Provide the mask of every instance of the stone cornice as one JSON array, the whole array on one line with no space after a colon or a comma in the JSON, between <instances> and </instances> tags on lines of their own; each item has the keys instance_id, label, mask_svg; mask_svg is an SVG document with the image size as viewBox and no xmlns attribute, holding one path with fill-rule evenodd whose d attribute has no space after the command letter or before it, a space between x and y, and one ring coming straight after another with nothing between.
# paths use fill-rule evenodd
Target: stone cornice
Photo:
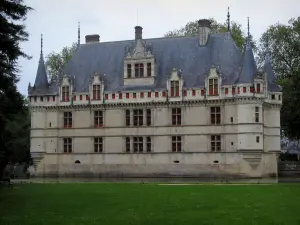
<instances>
[{"instance_id":1,"label":"stone cornice","mask_svg":"<svg viewBox=\"0 0 300 225\"><path fill-rule=\"evenodd\" d=\"M46 110L69 109L84 109L103 108L101 109L110 108L125 108L148 107L171 107L175 106L182 107L205 106L222 105L253 104L262 104L267 107L274 108L281 108L281 104L271 103L266 103L263 98L252 97L247 97L218 99L209 99L209 97L205 99L197 100L183 100L173 101L169 100L163 101L150 101L146 102L120 103L122 102L116 103L107 103L99 104L101 103L93 104L94 103L88 104L78 104L58 105L51 105L35 106L31 105L29 109L35 110L46 109Z\"/></svg>"}]
</instances>

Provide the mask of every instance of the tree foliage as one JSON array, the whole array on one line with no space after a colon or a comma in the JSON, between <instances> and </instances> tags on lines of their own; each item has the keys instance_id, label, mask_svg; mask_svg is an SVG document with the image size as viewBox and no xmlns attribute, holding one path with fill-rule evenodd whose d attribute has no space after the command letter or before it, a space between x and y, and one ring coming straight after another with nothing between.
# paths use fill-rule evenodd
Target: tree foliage
<instances>
[{"instance_id":1,"label":"tree foliage","mask_svg":"<svg viewBox=\"0 0 300 225\"><path fill-rule=\"evenodd\" d=\"M4 169L8 162L18 160L16 161L27 159L29 158L24 156L19 157L21 155L28 155L29 151L28 132L28 123L25 123L28 113L23 96L18 91L16 85L19 78L18 75L18 66L17 61L19 57L31 58L27 54L22 51L20 46L20 42L28 40L28 34L23 23L22 24L31 8L25 5L22 0L2 0L0 4L0 86L0 164L0 178L2 175ZM22 128L13 125L17 119ZM25 135L20 138L19 134ZM18 156L15 153L21 154Z\"/></svg>"},{"instance_id":2,"label":"tree foliage","mask_svg":"<svg viewBox=\"0 0 300 225\"><path fill-rule=\"evenodd\" d=\"M57 78L62 74L65 67L71 58L77 47L77 43L73 43L71 47L64 47L60 53L51 52L46 58L46 62L45 62L48 73L49 78L50 80L56 78Z\"/></svg>"},{"instance_id":3,"label":"tree foliage","mask_svg":"<svg viewBox=\"0 0 300 225\"><path fill-rule=\"evenodd\" d=\"M182 36L194 36L198 35L199 31L198 30L198 22L197 20L195 21L191 21L187 23L184 27L170 31L165 34L165 37ZM231 33L232 37L236 44L239 49L243 52L245 48L247 37L243 31L242 30L242 26L239 24L233 21L231 21ZM215 20L212 18L210 18L211 25L211 29L212 33L222 33L227 32L227 24L225 23L219 23ZM252 36L250 36L251 40L252 48L253 46L254 51L256 51L256 45L252 38Z\"/></svg>"},{"instance_id":4,"label":"tree foliage","mask_svg":"<svg viewBox=\"0 0 300 225\"><path fill-rule=\"evenodd\" d=\"M289 76L294 75L297 69L300 68L300 16L296 19L292 18L287 25L283 24L276 24L269 27L261 36L260 41L257 60L259 65L262 66L265 59L267 48L267 45L272 57L272 66L276 74L282 79Z\"/></svg>"}]
</instances>

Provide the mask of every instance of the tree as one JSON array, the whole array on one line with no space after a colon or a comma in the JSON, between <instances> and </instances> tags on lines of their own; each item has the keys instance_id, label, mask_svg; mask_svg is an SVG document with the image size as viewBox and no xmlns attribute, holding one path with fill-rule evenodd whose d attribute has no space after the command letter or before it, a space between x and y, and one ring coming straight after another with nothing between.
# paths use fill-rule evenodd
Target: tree
<instances>
[{"instance_id":1,"label":"tree","mask_svg":"<svg viewBox=\"0 0 300 225\"><path fill-rule=\"evenodd\" d=\"M31 9L31 8L23 4L23 0L2 0L0 6L0 85L0 158L0 177L2 176L4 168L10 160L14 157L14 152L11 148L10 143L18 141L19 137L15 135L9 135L14 131L8 132L10 123L15 120L16 115L23 115L25 108L23 96L17 91L16 83L19 81L18 73L19 73L17 61L19 57L31 58L27 54L22 51L20 47L20 42L28 40L28 34L22 21L26 20L26 15Z\"/></svg>"},{"instance_id":2,"label":"tree","mask_svg":"<svg viewBox=\"0 0 300 225\"><path fill-rule=\"evenodd\" d=\"M194 36L198 35L198 21L192 21L187 23L184 27L170 31L165 34L165 37L182 36ZM242 26L239 24L233 21L231 21L231 33L232 37L239 49L243 52L245 48L247 37L242 30ZM212 18L210 18L211 26L212 33L222 33L227 31L227 24L225 23L219 23ZM250 35L252 47L253 47L254 51L256 51L256 45L251 35Z\"/></svg>"},{"instance_id":3,"label":"tree","mask_svg":"<svg viewBox=\"0 0 300 225\"><path fill-rule=\"evenodd\" d=\"M260 39L260 43L258 49L258 55L257 60L259 65L262 66L264 62L267 49L271 53L272 59L272 65L275 72L281 79L288 77L291 75L295 75L296 69L300 67L300 16L296 19L292 18L289 22L288 25L280 24L279 23L271 26L263 33Z\"/></svg>"},{"instance_id":4,"label":"tree","mask_svg":"<svg viewBox=\"0 0 300 225\"><path fill-rule=\"evenodd\" d=\"M69 61L73 55L73 54L77 48L77 43L73 43L71 47L64 47L60 53L51 52L46 58L46 62L45 64L48 72L49 80L57 78L62 74L64 69L66 65Z\"/></svg>"}]
</instances>

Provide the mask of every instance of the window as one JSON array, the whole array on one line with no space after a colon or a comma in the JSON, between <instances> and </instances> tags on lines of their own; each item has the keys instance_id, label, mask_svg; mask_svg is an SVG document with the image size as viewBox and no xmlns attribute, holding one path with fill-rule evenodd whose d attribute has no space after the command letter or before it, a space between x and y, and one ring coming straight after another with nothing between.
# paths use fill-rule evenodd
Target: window
<instances>
[{"instance_id":1,"label":"window","mask_svg":"<svg viewBox=\"0 0 300 225\"><path fill-rule=\"evenodd\" d=\"M126 126L130 126L130 110L126 110L125 112L125 116Z\"/></svg>"},{"instance_id":2,"label":"window","mask_svg":"<svg viewBox=\"0 0 300 225\"><path fill-rule=\"evenodd\" d=\"M201 96L204 96L205 94L205 90L203 89L201 89Z\"/></svg>"},{"instance_id":3,"label":"window","mask_svg":"<svg viewBox=\"0 0 300 225\"><path fill-rule=\"evenodd\" d=\"M181 125L181 108L172 108L172 125Z\"/></svg>"},{"instance_id":4,"label":"window","mask_svg":"<svg viewBox=\"0 0 300 225\"><path fill-rule=\"evenodd\" d=\"M126 98L129 99L130 95L129 93L126 93Z\"/></svg>"},{"instance_id":5,"label":"window","mask_svg":"<svg viewBox=\"0 0 300 225\"><path fill-rule=\"evenodd\" d=\"M228 88L225 88L225 94L228 94Z\"/></svg>"},{"instance_id":6,"label":"window","mask_svg":"<svg viewBox=\"0 0 300 225\"><path fill-rule=\"evenodd\" d=\"M231 123L233 123L233 117L231 117Z\"/></svg>"},{"instance_id":7,"label":"window","mask_svg":"<svg viewBox=\"0 0 300 225\"><path fill-rule=\"evenodd\" d=\"M195 96L196 95L196 91L194 90L192 90L192 96Z\"/></svg>"},{"instance_id":8,"label":"window","mask_svg":"<svg viewBox=\"0 0 300 225\"><path fill-rule=\"evenodd\" d=\"M127 64L127 78L131 78L132 76L132 69L131 64Z\"/></svg>"},{"instance_id":9,"label":"window","mask_svg":"<svg viewBox=\"0 0 300 225\"><path fill-rule=\"evenodd\" d=\"M94 111L94 127L102 127L103 125L103 111Z\"/></svg>"},{"instance_id":10,"label":"window","mask_svg":"<svg viewBox=\"0 0 300 225\"><path fill-rule=\"evenodd\" d=\"M69 101L69 93L70 95L69 90L69 86L63 86L62 89L62 101Z\"/></svg>"},{"instance_id":11,"label":"window","mask_svg":"<svg viewBox=\"0 0 300 225\"><path fill-rule=\"evenodd\" d=\"M234 96L235 92L235 87L232 87L232 93Z\"/></svg>"},{"instance_id":12,"label":"window","mask_svg":"<svg viewBox=\"0 0 300 225\"><path fill-rule=\"evenodd\" d=\"M125 140L125 150L126 152L130 152L130 137L126 137Z\"/></svg>"},{"instance_id":13,"label":"window","mask_svg":"<svg viewBox=\"0 0 300 225\"><path fill-rule=\"evenodd\" d=\"M122 93L119 93L119 99L122 99Z\"/></svg>"},{"instance_id":14,"label":"window","mask_svg":"<svg viewBox=\"0 0 300 225\"><path fill-rule=\"evenodd\" d=\"M151 137L146 137L146 150L147 152L151 152Z\"/></svg>"},{"instance_id":15,"label":"window","mask_svg":"<svg viewBox=\"0 0 300 225\"><path fill-rule=\"evenodd\" d=\"M88 101L90 99L88 94L87 96L86 94L86 100Z\"/></svg>"},{"instance_id":16,"label":"window","mask_svg":"<svg viewBox=\"0 0 300 225\"><path fill-rule=\"evenodd\" d=\"M100 85L93 85L93 100L100 100Z\"/></svg>"},{"instance_id":17,"label":"window","mask_svg":"<svg viewBox=\"0 0 300 225\"><path fill-rule=\"evenodd\" d=\"M260 137L258 136L256 136L256 143L259 143L260 141Z\"/></svg>"},{"instance_id":18,"label":"window","mask_svg":"<svg viewBox=\"0 0 300 225\"><path fill-rule=\"evenodd\" d=\"M243 92L246 93L246 87L243 87Z\"/></svg>"},{"instance_id":19,"label":"window","mask_svg":"<svg viewBox=\"0 0 300 225\"><path fill-rule=\"evenodd\" d=\"M140 98L144 98L144 92L141 92L140 94Z\"/></svg>"},{"instance_id":20,"label":"window","mask_svg":"<svg viewBox=\"0 0 300 225\"><path fill-rule=\"evenodd\" d=\"M278 95L278 99L280 102L281 98L281 95Z\"/></svg>"},{"instance_id":21,"label":"window","mask_svg":"<svg viewBox=\"0 0 300 225\"><path fill-rule=\"evenodd\" d=\"M159 97L159 93L157 92L155 92L155 96L156 98Z\"/></svg>"},{"instance_id":22,"label":"window","mask_svg":"<svg viewBox=\"0 0 300 225\"><path fill-rule=\"evenodd\" d=\"M212 79L209 79L209 95L218 95L218 79L216 78Z\"/></svg>"},{"instance_id":23,"label":"window","mask_svg":"<svg viewBox=\"0 0 300 225\"><path fill-rule=\"evenodd\" d=\"M71 128L72 126L72 112L64 112L64 127L67 128Z\"/></svg>"},{"instance_id":24,"label":"window","mask_svg":"<svg viewBox=\"0 0 300 225\"><path fill-rule=\"evenodd\" d=\"M115 93L112 94L112 99L115 99Z\"/></svg>"},{"instance_id":25,"label":"window","mask_svg":"<svg viewBox=\"0 0 300 225\"><path fill-rule=\"evenodd\" d=\"M184 96L187 96L187 90L184 90Z\"/></svg>"},{"instance_id":26,"label":"window","mask_svg":"<svg viewBox=\"0 0 300 225\"><path fill-rule=\"evenodd\" d=\"M97 137L95 138L94 139L94 152L97 153L103 152L103 138L101 137Z\"/></svg>"},{"instance_id":27,"label":"window","mask_svg":"<svg viewBox=\"0 0 300 225\"><path fill-rule=\"evenodd\" d=\"M133 98L136 98L136 93L133 93Z\"/></svg>"},{"instance_id":28,"label":"window","mask_svg":"<svg viewBox=\"0 0 300 225\"><path fill-rule=\"evenodd\" d=\"M142 126L143 124L143 110L141 109L137 109L133 110L133 125L136 126Z\"/></svg>"},{"instance_id":29,"label":"window","mask_svg":"<svg viewBox=\"0 0 300 225\"><path fill-rule=\"evenodd\" d=\"M72 151L72 139L70 138L65 138L63 139L64 143L64 153L71 153Z\"/></svg>"},{"instance_id":30,"label":"window","mask_svg":"<svg viewBox=\"0 0 300 225\"><path fill-rule=\"evenodd\" d=\"M80 101L82 101L82 95L80 95Z\"/></svg>"},{"instance_id":31,"label":"window","mask_svg":"<svg viewBox=\"0 0 300 225\"><path fill-rule=\"evenodd\" d=\"M37 101L37 97L35 95L34 100L35 103Z\"/></svg>"},{"instance_id":32,"label":"window","mask_svg":"<svg viewBox=\"0 0 300 225\"><path fill-rule=\"evenodd\" d=\"M171 96L174 97L178 97L179 95L179 81L171 81Z\"/></svg>"},{"instance_id":33,"label":"window","mask_svg":"<svg viewBox=\"0 0 300 225\"><path fill-rule=\"evenodd\" d=\"M151 77L151 63L147 63L147 77Z\"/></svg>"},{"instance_id":34,"label":"window","mask_svg":"<svg viewBox=\"0 0 300 225\"><path fill-rule=\"evenodd\" d=\"M43 102L43 97L40 97L40 101Z\"/></svg>"},{"instance_id":35,"label":"window","mask_svg":"<svg viewBox=\"0 0 300 225\"><path fill-rule=\"evenodd\" d=\"M275 100L275 95L273 93L271 96L272 100Z\"/></svg>"},{"instance_id":36,"label":"window","mask_svg":"<svg viewBox=\"0 0 300 225\"><path fill-rule=\"evenodd\" d=\"M151 126L151 109L146 109L146 124L147 126Z\"/></svg>"},{"instance_id":37,"label":"window","mask_svg":"<svg viewBox=\"0 0 300 225\"><path fill-rule=\"evenodd\" d=\"M143 152L143 137L133 137L133 150L135 153L138 152Z\"/></svg>"},{"instance_id":38,"label":"window","mask_svg":"<svg viewBox=\"0 0 300 225\"><path fill-rule=\"evenodd\" d=\"M151 92L148 92L148 98L151 98Z\"/></svg>"},{"instance_id":39,"label":"window","mask_svg":"<svg viewBox=\"0 0 300 225\"><path fill-rule=\"evenodd\" d=\"M138 63L140 64L135 64L135 77L143 77L144 75L144 67L143 63Z\"/></svg>"},{"instance_id":40,"label":"window","mask_svg":"<svg viewBox=\"0 0 300 225\"><path fill-rule=\"evenodd\" d=\"M219 135L213 135L215 136L211 136L211 151L213 152L217 152L221 151L221 136Z\"/></svg>"},{"instance_id":41,"label":"window","mask_svg":"<svg viewBox=\"0 0 300 225\"><path fill-rule=\"evenodd\" d=\"M255 122L259 122L259 107L255 107Z\"/></svg>"},{"instance_id":42,"label":"window","mask_svg":"<svg viewBox=\"0 0 300 225\"><path fill-rule=\"evenodd\" d=\"M256 87L256 92L259 93L261 92L260 88L260 84L257 84Z\"/></svg>"},{"instance_id":43,"label":"window","mask_svg":"<svg viewBox=\"0 0 300 225\"><path fill-rule=\"evenodd\" d=\"M52 97L53 102L55 102L55 96Z\"/></svg>"},{"instance_id":44,"label":"window","mask_svg":"<svg viewBox=\"0 0 300 225\"><path fill-rule=\"evenodd\" d=\"M182 145L181 140L181 136L172 136L172 152L181 152L182 148L181 150Z\"/></svg>"},{"instance_id":45,"label":"window","mask_svg":"<svg viewBox=\"0 0 300 225\"><path fill-rule=\"evenodd\" d=\"M221 122L221 112L220 107L211 107L211 124L220 124Z\"/></svg>"},{"instance_id":46,"label":"window","mask_svg":"<svg viewBox=\"0 0 300 225\"><path fill-rule=\"evenodd\" d=\"M253 93L254 91L254 87L250 87L250 93Z\"/></svg>"}]
</instances>

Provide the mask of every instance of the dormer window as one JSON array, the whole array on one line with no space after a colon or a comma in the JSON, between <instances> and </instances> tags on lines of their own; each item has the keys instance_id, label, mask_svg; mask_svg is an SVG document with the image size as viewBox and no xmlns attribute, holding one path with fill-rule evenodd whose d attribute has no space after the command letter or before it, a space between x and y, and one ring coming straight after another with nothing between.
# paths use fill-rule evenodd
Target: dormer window
<instances>
[{"instance_id":1,"label":"dormer window","mask_svg":"<svg viewBox=\"0 0 300 225\"><path fill-rule=\"evenodd\" d=\"M209 79L209 95L218 95L218 79L216 78L212 78L214 79Z\"/></svg>"},{"instance_id":2,"label":"dormer window","mask_svg":"<svg viewBox=\"0 0 300 225\"><path fill-rule=\"evenodd\" d=\"M144 64L142 63L138 63L136 64L135 65L135 77L143 77L144 75Z\"/></svg>"},{"instance_id":3,"label":"dormer window","mask_svg":"<svg viewBox=\"0 0 300 225\"><path fill-rule=\"evenodd\" d=\"M100 100L100 84L96 84L98 85L93 85L93 100Z\"/></svg>"},{"instance_id":4,"label":"dormer window","mask_svg":"<svg viewBox=\"0 0 300 225\"><path fill-rule=\"evenodd\" d=\"M69 86L63 86L62 89L62 101L69 101L69 94L70 96Z\"/></svg>"},{"instance_id":5,"label":"dormer window","mask_svg":"<svg viewBox=\"0 0 300 225\"><path fill-rule=\"evenodd\" d=\"M171 96L174 97L178 97L179 95L179 81L171 81Z\"/></svg>"},{"instance_id":6,"label":"dormer window","mask_svg":"<svg viewBox=\"0 0 300 225\"><path fill-rule=\"evenodd\" d=\"M131 78L132 76L132 68L131 64L127 64L127 78Z\"/></svg>"},{"instance_id":7,"label":"dormer window","mask_svg":"<svg viewBox=\"0 0 300 225\"><path fill-rule=\"evenodd\" d=\"M256 92L259 93L261 92L261 88L259 83L257 84L256 85Z\"/></svg>"},{"instance_id":8,"label":"dormer window","mask_svg":"<svg viewBox=\"0 0 300 225\"><path fill-rule=\"evenodd\" d=\"M151 63L147 63L147 77L151 77L152 70L151 69Z\"/></svg>"}]
</instances>

